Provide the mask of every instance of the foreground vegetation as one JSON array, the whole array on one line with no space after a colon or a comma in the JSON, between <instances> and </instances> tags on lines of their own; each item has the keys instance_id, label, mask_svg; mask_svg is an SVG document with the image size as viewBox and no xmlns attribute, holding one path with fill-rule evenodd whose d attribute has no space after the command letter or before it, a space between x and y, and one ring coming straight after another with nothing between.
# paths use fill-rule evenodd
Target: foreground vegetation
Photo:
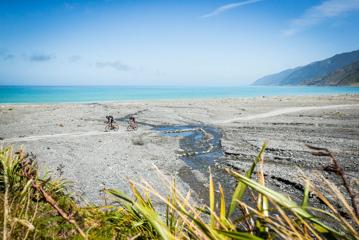
<instances>
[{"instance_id":1,"label":"foreground vegetation","mask_svg":"<svg viewBox=\"0 0 359 240\"><path fill-rule=\"evenodd\" d=\"M9 239L359 239L358 227L359 222L355 199L355 194L349 186L345 186L349 202L335 185L323 178L320 188L307 179L303 178L305 188L302 203L297 203L284 195L266 187L263 169L265 145L263 147L245 176L228 169L228 172L238 179L238 184L230 201L226 201L222 187L214 183L211 175L209 181L209 206L195 206L190 194L184 195L177 191L175 182L170 182L163 177L164 184L168 187L168 196L163 196L146 182L136 183L129 181L133 193L130 197L117 190L105 190L106 194L113 199L113 203L100 206L80 206L71 196L64 180L53 180L46 176L40 178L34 156L23 151L14 152L11 147L0 149L0 199L1 233L4 240ZM344 173L333 157L326 149L312 148L316 155L332 157L334 172L343 179L343 185L349 184ZM323 203L323 209L311 207L309 203L309 195L314 196ZM243 203L243 197L248 194L253 203ZM156 206L166 206L157 211L153 203L156 198ZM251 178L255 171L257 174L256 181ZM325 193L318 189L327 189Z\"/></svg>"}]
</instances>

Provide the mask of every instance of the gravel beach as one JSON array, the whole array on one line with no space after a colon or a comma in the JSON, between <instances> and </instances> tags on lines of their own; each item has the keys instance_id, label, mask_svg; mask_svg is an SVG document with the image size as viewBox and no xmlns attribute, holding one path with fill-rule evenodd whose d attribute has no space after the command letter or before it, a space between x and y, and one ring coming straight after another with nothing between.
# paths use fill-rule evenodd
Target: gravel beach
<instances>
[{"instance_id":1,"label":"gravel beach","mask_svg":"<svg viewBox=\"0 0 359 240\"><path fill-rule=\"evenodd\" d=\"M295 196L300 196L301 186L298 182L299 168L307 174L314 170L322 172L325 176L340 185L333 173L322 171L331 161L322 157L313 157L305 144L325 147L331 150L349 176L359 178L359 95L338 95L333 96L264 97L193 100L146 101L105 103L19 105L0 105L0 141L3 146L12 145L16 148L23 146L27 151L35 154L42 172L49 171L53 177L61 177L71 181L77 196L84 201L99 203L103 201L101 192L102 188L114 188L129 192L127 177L134 181L145 180L158 188L162 192L166 191L158 175L156 167L166 176L175 178L181 190L186 191L191 188L201 196L200 189L207 186L207 172L210 165L213 172L228 167L245 171L264 142L268 144L265 159L265 173L269 185ZM198 169L192 167L180 157L183 152L180 141L186 136L169 136L155 129L160 126L181 126L200 125L212 126L221 132L220 145L222 156ZM105 132L105 115L113 115L120 127L118 132ZM134 113L140 125L138 131L127 131L127 118ZM203 133L210 140L210 134Z\"/></svg>"}]
</instances>

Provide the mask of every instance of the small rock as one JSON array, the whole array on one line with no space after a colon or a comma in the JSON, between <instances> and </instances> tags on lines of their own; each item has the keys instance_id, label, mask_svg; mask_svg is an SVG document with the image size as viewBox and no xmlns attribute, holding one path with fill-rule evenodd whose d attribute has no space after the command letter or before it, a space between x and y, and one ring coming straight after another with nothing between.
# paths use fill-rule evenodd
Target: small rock
<instances>
[{"instance_id":1,"label":"small rock","mask_svg":"<svg viewBox=\"0 0 359 240\"><path fill-rule=\"evenodd\" d=\"M132 139L132 141L133 145L137 145L141 146L144 145L144 142L142 138L134 138L136 139Z\"/></svg>"},{"instance_id":2,"label":"small rock","mask_svg":"<svg viewBox=\"0 0 359 240\"><path fill-rule=\"evenodd\" d=\"M56 170L60 176L62 176L64 172L63 170L65 166L66 165L60 164L59 165Z\"/></svg>"}]
</instances>

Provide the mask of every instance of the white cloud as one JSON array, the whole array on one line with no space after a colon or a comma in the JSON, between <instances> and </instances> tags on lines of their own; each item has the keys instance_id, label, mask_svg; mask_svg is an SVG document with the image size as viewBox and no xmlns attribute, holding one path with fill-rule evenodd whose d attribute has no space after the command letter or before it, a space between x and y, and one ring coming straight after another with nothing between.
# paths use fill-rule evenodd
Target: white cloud
<instances>
[{"instance_id":1,"label":"white cloud","mask_svg":"<svg viewBox=\"0 0 359 240\"><path fill-rule=\"evenodd\" d=\"M286 36L290 36L295 34L308 28L319 24L327 19L337 17L349 12L354 11L359 11L359 0L326 0L320 4L312 7L306 10L303 15L298 18L291 20L290 27L282 33Z\"/></svg>"},{"instance_id":2,"label":"white cloud","mask_svg":"<svg viewBox=\"0 0 359 240\"><path fill-rule=\"evenodd\" d=\"M202 16L202 18L207 18L215 16L227 11L230 10L246 5L251 4L262 1L264 0L245 0L247 1L238 2L224 5L217 8L211 12Z\"/></svg>"},{"instance_id":3,"label":"white cloud","mask_svg":"<svg viewBox=\"0 0 359 240\"><path fill-rule=\"evenodd\" d=\"M51 60L55 59L55 55L51 54L33 54L28 57L28 59L29 61L34 62L44 62L51 61Z\"/></svg>"},{"instance_id":4,"label":"white cloud","mask_svg":"<svg viewBox=\"0 0 359 240\"><path fill-rule=\"evenodd\" d=\"M117 61L107 61L105 62L97 62L96 65L98 68L102 68L109 67L119 71L130 71L131 69L128 65L121 63L123 62Z\"/></svg>"}]
</instances>

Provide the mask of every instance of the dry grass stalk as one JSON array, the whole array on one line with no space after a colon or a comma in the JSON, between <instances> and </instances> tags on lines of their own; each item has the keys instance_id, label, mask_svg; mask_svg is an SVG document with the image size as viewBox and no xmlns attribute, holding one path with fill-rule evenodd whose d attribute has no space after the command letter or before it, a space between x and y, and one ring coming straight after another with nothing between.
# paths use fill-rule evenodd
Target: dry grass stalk
<instances>
[{"instance_id":1,"label":"dry grass stalk","mask_svg":"<svg viewBox=\"0 0 359 240\"><path fill-rule=\"evenodd\" d=\"M356 202L356 195L353 191L348 180L347 179L345 172L338 162L334 156L331 151L330 151L326 148L317 147L306 144L306 146L312 150L313 150L312 154L316 156L325 156L329 157L332 161L332 166L330 167L333 172L337 175L341 177L343 184L343 185L346 189L351 200L351 204L357 218L359 218L359 214L358 209Z\"/></svg>"},{"instance_id":2,"label":"dry grass stalk","mask_svg":"<svg viewBox=\"0 0 359 240\"><path fill-rule=\"evenodd\" d=\"M58 204L50 194L45 191L43 187L39 184L36 178L37 178L37 173L35 169L29 163L29 161L26 161L26 155L22 153L20 153L20 158L22 170L23 175L31 182L31 186L38 192L42 195L46 202L50 204L57 212L60 216L70 223L74 225L76 229L79 233L84 239L88 239L87 235L79 226L75 220L71 218L71 215L66 213L63 209L60 208Z\"/></svg>"}]
</instances>

